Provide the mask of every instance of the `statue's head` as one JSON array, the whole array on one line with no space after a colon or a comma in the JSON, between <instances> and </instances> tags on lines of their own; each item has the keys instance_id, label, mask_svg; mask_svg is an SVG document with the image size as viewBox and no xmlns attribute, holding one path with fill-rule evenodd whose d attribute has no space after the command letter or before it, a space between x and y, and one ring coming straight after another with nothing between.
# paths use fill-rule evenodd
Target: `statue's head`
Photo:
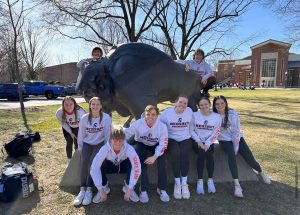
<instances>
[{"instance_id":1,"label":"statue's head","mask_svg":"<svg viewBox=\"0 0 300 215\"><path fill-rule=\"evenodd\" d=\"M106 64L107 59L103 59L99 61L94 61L89 64L85 69L84 71L80 71L80 73L78 77L76 86L76 90L82 94L86 101L89 101L92 97L97 96L103 99L103 102L108 102L105 100L108 100L111 96L112 89L112 84Z\"/></svg>"}]
</instances>

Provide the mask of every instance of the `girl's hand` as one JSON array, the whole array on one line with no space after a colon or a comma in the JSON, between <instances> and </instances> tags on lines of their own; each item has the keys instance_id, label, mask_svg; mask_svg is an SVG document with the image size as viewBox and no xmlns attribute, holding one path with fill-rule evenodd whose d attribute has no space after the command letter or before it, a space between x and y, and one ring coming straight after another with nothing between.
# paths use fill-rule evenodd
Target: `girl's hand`
<instances>
[{"instance_id":1,"label":"girl's hand","mask_svg":"<svg viewBox=\"0 0 300 215\"><path fill-rule=\"evenodd\" d=\"M204 145L202 149L206 152L209 148L209 146Z\"/></svg>"},{"instance_id":2,"label":"girl's hand","mask_svg":"<svg viewBox=\"0 0 300 215\"><path fill-rule=\"evenodd\" d=\"M147 158L144 162L144 163L150 165L148 164L152 164L156 161L157 157L158 156L154 155L152 156Z\"/></svg>"},{"instance_id":3,"label":"girl's hand","mask_svg":"<svg viewBox=\"0 0 300 215\"><path fill-rule=\"evenodd\" d=\"M128 188L125 194L124 195L124 200L128 202L129 200L130 202L130 195L132 190Z\"/></svg>"},{"instance_id":4,"label":"girl's hand","mask_svg":"<svg viewBox=\"0 0 300 215\"><path fill-rule=\"evenodd\" d=\"M76 135L72 133L70 134L73 140L77 139Z\"/></svg>"},{"instance_id":5,"label":"girl's hand","mask_svg":"<svg viewBox=\"0 0 300 215\"><path fill-rule=\"evenodd\" d=\"M102 188L101 191L97 191L100 193L100 202L103 202L107 200L107 195Z\"/></svg>"},{"instance_id":6,"label":"girl's hand","mask_svg":"<svg viewBox=\"0 0 300 215\"><path fill-rule=\"evenodd\" d=\"M202 82L203 85L206 85L207 81L207 79L202 78L201 82Z\"/></svg>"}]
</instances>

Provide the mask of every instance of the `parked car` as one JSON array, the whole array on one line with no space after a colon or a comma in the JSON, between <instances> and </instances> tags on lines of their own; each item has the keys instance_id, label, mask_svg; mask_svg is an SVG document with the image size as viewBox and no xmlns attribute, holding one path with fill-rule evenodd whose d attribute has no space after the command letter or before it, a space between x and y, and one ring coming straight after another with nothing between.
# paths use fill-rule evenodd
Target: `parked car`
<instances>
[{"instance_id":1,"label":"parked car","mask_svg":"<svg viewBox=\"0 0 300 215\"><path fill-rule=\"evenodd\" d=\"M75 95L77 93L75 89L76 85L76 83L73 83L64 87L65 93L65 95Z\"/></svg>"},{"instance_id":2,"label":"parked car","mask_svg":"<svg viewBox=\"0 0 300 215\"><path fill-rule=\"evenodd\" d=\"M28 95L24 86L24 85L16 83L0 83L0 99L17 100L19 100L19 90L22 90L23 99L24 98L28 97Z\"/></svg>"},{"instance_id":3,"label":"parked car","mask_svg":"<svg viewBox=\"0 0 300 215\"><path fill-rule=\"evenodd\" d=\"M59 96L64 96L64 88L63 86L49 85L45 82L43 81L26 81L22 83L25 85L25 88L28 95L46 95L44 96L48 99L55 99Z\"/></svg>"}]
</instances>

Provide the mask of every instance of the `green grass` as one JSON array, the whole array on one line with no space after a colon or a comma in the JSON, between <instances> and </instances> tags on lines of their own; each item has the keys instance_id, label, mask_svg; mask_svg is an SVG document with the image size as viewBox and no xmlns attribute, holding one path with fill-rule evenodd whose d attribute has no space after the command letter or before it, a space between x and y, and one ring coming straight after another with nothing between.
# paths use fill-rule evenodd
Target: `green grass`
<instances>
[{"instance_id":1,"label":"green grass","mask_svg":"<svg viewBox=\"0 0 300 215\"><path fill-rule=\"evenodd\" d=\"M24 157L20 159L25 161L39 178L39 185L44 188L45 193L38 193L34 196L22 202L11 205L0 204L2 212L6 214L98 214L106 213L113 214L157 214L161 213L170 214L287 214L298 214L299 210L300 194L296 200L295 167L300 168L300 90L256 90L252 91L234 90L224 90L216 92L211 92L212 96L221 94L227 97L231 107L237 110L240 114L242 127L246 140L254 155L265 171L269 174L273 181L273 185L268 186L258 182L242 182L245 198L241 200L232 197L232 183L216 183L217 194L200 196L195 193L195 184L191 184L191 199L187 201L175 200L172 196L170 202L166 204L161 203L154 191L154 186L150 192L150 202L146 204L125 203L122 199L119 186L113 187L109 199L105 204L76 208L71 205L75 193L71 194L58 189L58 184L64 172L66 162L65 145L60 126L55 117L55 112L60 105L30 108L26 110L28 121L32 130L41 132L42 142L34 144L33 157ZM23 129L22 119L18 110L0 110L0 143L8 142L16 132ZM113 112L113 124L123 124L127 118L120 117ZM166 101L158 106L161 110L172 104ZM87 111L87 104L79 104ZM172 195L172 185L167 189Z\"/></svg>"}]
</instances>

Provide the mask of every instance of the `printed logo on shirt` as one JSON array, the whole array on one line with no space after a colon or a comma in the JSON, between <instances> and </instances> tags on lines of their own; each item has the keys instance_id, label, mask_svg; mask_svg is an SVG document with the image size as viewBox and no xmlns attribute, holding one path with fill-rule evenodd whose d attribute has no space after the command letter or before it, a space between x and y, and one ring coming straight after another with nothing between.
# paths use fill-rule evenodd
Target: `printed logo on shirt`
<instances>
[{"instance_id":1,"label":"printed logo on shirt","mask_svg":"<svg viewBox=\"0 0 300 215\"><path fill-rule=\"evenodd\" d=\"M137 180L138 180L139 176L140 176L139 165L138 159L136 155L133 159L134 173L134 179Z\"/></svg>"},{"instance_id":2,"label":"printed logo on shirt","mask_svg":"<svg viewBox=\"0 0 300 215\"><path fill-rule=\"evenodd\" d=\"M165 138L164 141L164 146L161 150L160 152L163 153L165 153L163 152L167 149L168 143L168 138Z\"/></svg>"},{"instance_id":3,"label":"printed logo on shirt","mask_svg":"<svg viewBox=\"0 0 300 215\"><path fill-rule=\"evenodd\" d=\"M188 127L189 126L189 122L185 122L181 121L184 120L182 118L178 118L178 122L170 122L170 126L173 128L179 128Z\"/></svg>"},{"instance_id":4,"label":"printed logo on shirt","mask_svg":"<svg viewBox=\"0 0 300 215\"><path fill-rule=\"evenodd\" d=\"M145 134L145 136L141 136L139 137L140 139L145 141L148 142L156 143L160 140L159 139L158 137L152 137L152 133L150 133L146 136Z\"/></svg>"},{"instance_id":5,"label":"printed logo on shirt","mask_svg":"<svg viewBox=\"0 0 300 215\"><path fill-rule=\"evenodd\" d=\"M205 119L204 124L197 124L195 125L197 129L202 130L210 130L210 131L214 129L216 127L212 125L208 125L208 121L206 120Z\"/></svg>"},{"instance_id":6,"label":"printed logo on shirt","mask_svg":"<svg viewBox=\"0 0 300 215\"><path fill-rule=\"evenodd\" d=\"M73 122L73 118L69 118L67 123L72 126L78 125L79 124L79 120L75 121L75 119Z\"/></svg>"},{"instance_id":7,"label":"printed logo on shirt","mask_svg":"<svg viewBox=\"0 0 300 215\"><path fill-rule=\"evenodd\" d=\"M105 129L104 128L102 125L98 125L101 127L97 127L98 123L94 123L93 126L94 127L87 127L86 130L87 133L94 133L101 132Z\"/></svg>"}]
</instances>

